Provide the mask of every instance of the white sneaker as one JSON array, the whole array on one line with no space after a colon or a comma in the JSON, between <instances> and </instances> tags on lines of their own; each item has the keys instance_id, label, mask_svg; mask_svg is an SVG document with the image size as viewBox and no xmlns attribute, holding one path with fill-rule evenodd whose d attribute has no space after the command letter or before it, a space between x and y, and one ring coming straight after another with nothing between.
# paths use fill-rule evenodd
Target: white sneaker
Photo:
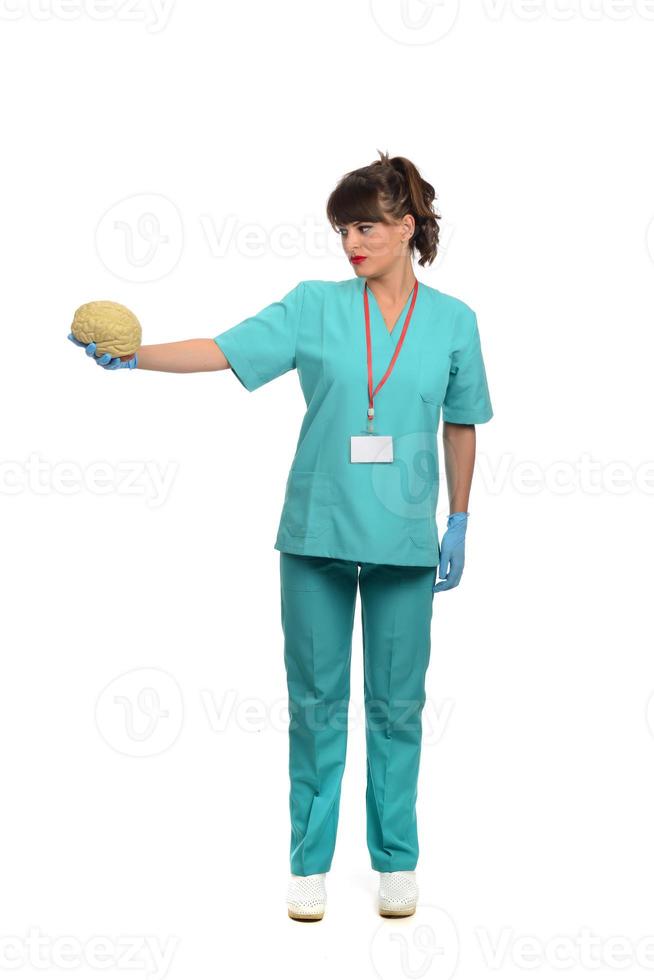
<instances>
[{"instance_id":1,"label":"white sneaker","mask_svg":"<svg viewBox=\"0 0 654 980\"><path fill-rule=\"evenodd\" d=\"M419 891L417 885L415 869L410 871L380 872L379 895L379 914L386 917L399 917L411 915L415 913Z\"/></svg>"},{"instance_id":2,"label":"white sneaker","mask_svg":"<svg viewBox=\"0 0 654 980\"><path fill-rule=\"evenodd\" d=\"M310 921L323 919L326 903L325 872L304 876L295 875L291 873L287 891L288 914L292 919Z\"/></svg>"}]
</instances>

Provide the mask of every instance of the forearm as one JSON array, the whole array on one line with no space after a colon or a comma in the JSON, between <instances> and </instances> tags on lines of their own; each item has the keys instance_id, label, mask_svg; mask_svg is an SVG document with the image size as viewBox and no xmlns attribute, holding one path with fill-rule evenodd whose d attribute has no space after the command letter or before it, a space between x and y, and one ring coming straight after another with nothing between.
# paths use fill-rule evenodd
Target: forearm
<instances>
[{"instance_id":1,"label":"forearm","mask_svg":"<svg viewBox=\"0 0 654 980\"><path fill-rule=\"evenodd\" d=\"M443 444L450 513L467 512L475 460L476 446L476 433L475 426L451 423L443 423Z\"/></svg>"},{"instance_id":2,"label":"forearm","mask_svg":"<svg viewBox=\"0 0 654 980\"><path fill-rule=\"evenodd\" d=\"M137 352L137 369L182 373L220 370L229 367L227 360L213 339L192 339L181 341L141 346Z\"/></svg>"}]
</instances>

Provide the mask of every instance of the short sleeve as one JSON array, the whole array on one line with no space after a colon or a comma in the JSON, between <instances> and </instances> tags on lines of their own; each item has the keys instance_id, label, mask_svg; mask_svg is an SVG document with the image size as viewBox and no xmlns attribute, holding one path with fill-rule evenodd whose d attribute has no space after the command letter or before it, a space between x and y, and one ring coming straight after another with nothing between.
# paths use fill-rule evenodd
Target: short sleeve
<instances>
[{"instance_id":1,"label":"short sleeve","mask_svg":"<svg viewBox=\"0 0 654 980\"><path fill-rule=\"evenodd\" d=\"M443 402L442 411L443 421L464 424L475 424L487 422L493 417L493 412L482 353L476 314L467 306L459 323L452 354L448 385Z\"/></svg>"},{"instance_id":2,"label":"short sleeve","mask_svg":"<svg viewBox=\"0 0 654 980\"><path fill-rule=\"evenodd\" d=\"M296 344L304 297L304 283L300 282L280 300L272 303L259 312L224 331L213 338L229 363L231 370L246 389L252 391L287 372L295 368Z\"/></svg>"}]
</instances>

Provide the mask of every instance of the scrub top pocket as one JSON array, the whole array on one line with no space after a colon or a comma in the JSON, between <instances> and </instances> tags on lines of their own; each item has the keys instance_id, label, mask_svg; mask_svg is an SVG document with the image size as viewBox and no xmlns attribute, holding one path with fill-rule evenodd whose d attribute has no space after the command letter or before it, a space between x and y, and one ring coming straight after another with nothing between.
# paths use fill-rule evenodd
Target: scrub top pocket
<instances>
[{"instance_id":1,"label":"scrub top pocket","mask_svg":"<svg viewBox=\"0 0 654 980\"><path fill-rule=\"evenodd\" d=\"M334 494L333 478L330 473L323 471L291 469L287 482L281 524L291 535L299 537L316 538L325 532L330 523Z\"/></svg>"},{"instance_id":2,"label":"scrub top pocket","mask_svg":"<svg viewBox=\"0 0 654 980\"><path fill-rule=\"evenodd\" d=\"M433 549L434 545L434 534L438 535L433 525L430 521L426 520L417 522L420 526L409 533L409 536L414 545L418 548ZM438 542L436 539L436 545L438 549Z\"/></svg>"},{"instance_id":3,"label":"scrub top pocket","mask_svg":"<svg viewBox=\"0 0 654 980\"><path fill-rule=\"evenodd\" d=\"M418 391L422 400L436 406L442 404L447 387L450 365L450 359L446 356L435 363L435 357L425 352L422 357L419 369L418 384Z\"/></svg>"}]
</instances>

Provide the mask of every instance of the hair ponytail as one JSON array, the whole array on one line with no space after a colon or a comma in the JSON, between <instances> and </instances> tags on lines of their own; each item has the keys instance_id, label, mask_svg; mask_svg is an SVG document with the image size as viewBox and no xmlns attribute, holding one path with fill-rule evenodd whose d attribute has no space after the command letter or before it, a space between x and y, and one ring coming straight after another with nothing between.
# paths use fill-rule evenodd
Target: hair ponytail
<instances>
[{"instance_id":1,"label":"hair ponytail","mask_svg":"<svg viewBox=\"0 0 654 980\"><path fill-rule=\"evenodd\" d=\"M423 266L433 262L438 251L440 214L435 211L433 206L436 196L434 187L422 177L414 164L405 157L390 157L378 150L381 158L369 165L347 173L341 180L327 201L327 215L332 227L365 220L376 221L399 220L409 212L415 219L415 230L408 245L420 253L419 264Z\"/></svg>"}]
</instances>

